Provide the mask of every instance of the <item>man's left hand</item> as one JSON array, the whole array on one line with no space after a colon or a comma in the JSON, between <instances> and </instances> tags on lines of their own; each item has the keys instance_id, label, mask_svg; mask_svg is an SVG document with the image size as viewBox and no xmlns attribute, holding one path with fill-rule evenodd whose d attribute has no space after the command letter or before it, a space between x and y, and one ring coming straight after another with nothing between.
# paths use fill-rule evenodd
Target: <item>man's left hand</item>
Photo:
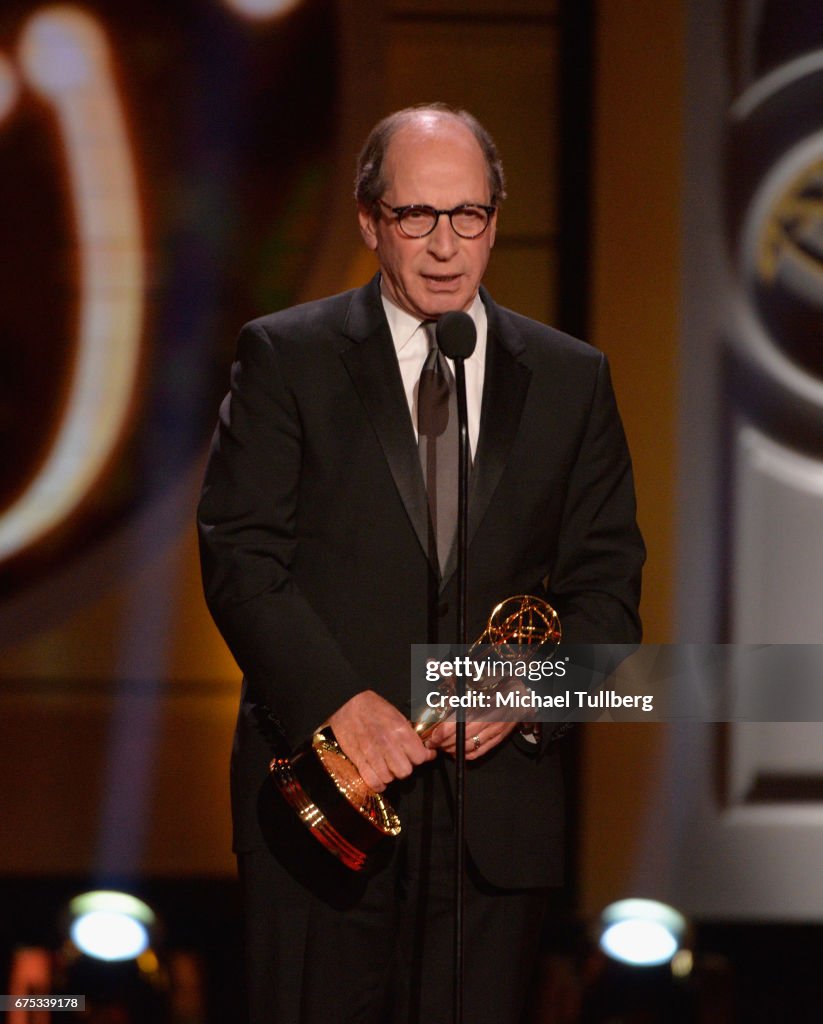
<instances>
[{"instance_id":1,"label":"man's left hand","mask_svg":"<svg viewBox=\"0 0 823 1024\"><path fill-rule=\"evenodd\" d=\"M474 760L486 755L515 730L518 726L518 722L482 722L466 722L466 760ZM429 747L440 750L451 756L456 755L456 723L450 720L437 725L426 742Z\"/></svg>"}]
</instances>

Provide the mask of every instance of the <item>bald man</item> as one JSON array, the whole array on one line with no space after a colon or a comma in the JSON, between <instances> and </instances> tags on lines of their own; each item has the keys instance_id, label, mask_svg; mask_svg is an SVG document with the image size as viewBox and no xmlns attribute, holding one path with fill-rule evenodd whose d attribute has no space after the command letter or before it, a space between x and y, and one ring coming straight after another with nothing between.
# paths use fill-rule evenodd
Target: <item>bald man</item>
<instances>
[{"instance_id":1,"label":"bald man","mask_svg":"<svg viewBox=\"0 0 823 1024\"><path fill-rule=\"evenodd\" d=\"M479 635L493 606L511 594L540 593L556 608L569 643L636 643L643 546L637 527L630 461L604 355L585 344L497 305L480 285L493 247L504 186L502 164L488 131L470 114L437 104L398 111L376 125L361 152L356 179L357 216L363 241L377 256L381 272L363 288L266 316L247 325L240 334L230 393L221 409L199 511L204 584L211 611L244 674L232 765L234 836L244 903L250 1018L253 1024L446 1022L452 1008L453 786L454 724L442 723L424 745L409 723L409 644L453 641L456 630L455 551L435 551L417 433L418 382L432 345L429 325L447 311L465 310L476 323L478 342L465 365L472 467L469 499L468 636ZM467 855L465 1020L516 1024L522 1012L550 891L562 884L564 806L559 747L546 735L524 737L515 723L483 722L467 738ZM279 736L293 748L326 722L367 783L388 795L403 819L403 832L389 854L366 874L351 872L319 845L273 791L267 770Z\"/></svg>"}]
</instances>

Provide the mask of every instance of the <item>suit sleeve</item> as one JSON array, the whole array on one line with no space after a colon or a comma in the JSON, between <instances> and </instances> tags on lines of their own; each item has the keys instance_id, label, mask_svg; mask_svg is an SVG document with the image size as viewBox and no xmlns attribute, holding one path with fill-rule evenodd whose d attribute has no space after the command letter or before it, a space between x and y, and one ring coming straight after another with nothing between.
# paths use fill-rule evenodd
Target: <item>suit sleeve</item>
<instances>
[{"instance_id":1,"label":"suit sleeve","mask_svg":"<svg viewBox=\"0 0 823 1024\"><path fill-rule=\"evenodd\" d=\"M297 520L303 440L298 404L281 371L270 338L260 324L251 324L242 329L232 370L231 390L222 404L208 463L198 513L202 573L207 604L217 625L246 678L252 700L271 709L281 723L288 740L294 745L309 734L349 698L366 687L295 583L292 570L297 544Z\"/></svg>"},{"instance_id":2,"label":"suit sleeve","mask_svg":"<svg viewBox=\"0 0 823 1024\"><path fill-rule=\"evenodd\" d=\"M636 505L631 460L613 392L607 360L601 354L585 432L569 479L554 569L549 587L561 620L564 642L575 644L629 644L639 642L642 633L638 611L641 571L646 552L636 521Z\"/></svg>"}]
</instances>

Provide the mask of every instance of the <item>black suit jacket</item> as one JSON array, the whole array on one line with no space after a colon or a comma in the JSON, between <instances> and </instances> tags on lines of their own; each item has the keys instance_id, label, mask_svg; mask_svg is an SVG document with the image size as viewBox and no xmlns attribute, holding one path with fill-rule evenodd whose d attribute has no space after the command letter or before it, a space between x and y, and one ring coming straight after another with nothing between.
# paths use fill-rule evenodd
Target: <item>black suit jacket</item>
<instances>
[{"instance_id":1,"label":"black suit jacket","mask_svg":"<svg viewBox=\"0 0 823 1024\"><path fill-rule=\"evenodd\" d=\"M235 849L250 849L261 842L258 801L272 751L260 708L273 711L289 743L295 746L356 692L372 688L409 713L409 643L454 640L456 581L452 564L440 581L427 560L427 503L415 438L377 279L360 289L272 314L248 324L240 334L230 393L221 408L199 511L203 571L208 606L245 676L232 762ZM565 639L573 643L630 643L639 639L638 599L644 548L636 524L631 465L604 355L589 346L496 305L483 291L488 318L487 360L480 429L470 488L468 574L468 636L479 635L494 604L513 594L544 591L560 615ZM531 756L509 740L468 770L467 831L472 857L490 882L510 886L557 884L561 876L563 809L558 756L550 745Z\"/></svg>"}]
</instances>

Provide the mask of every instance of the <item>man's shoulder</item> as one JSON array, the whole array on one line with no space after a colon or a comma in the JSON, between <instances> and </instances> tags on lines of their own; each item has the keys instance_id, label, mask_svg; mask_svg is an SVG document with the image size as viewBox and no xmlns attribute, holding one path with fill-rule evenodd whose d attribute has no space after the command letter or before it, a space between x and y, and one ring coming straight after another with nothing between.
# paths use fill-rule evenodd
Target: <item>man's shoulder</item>
<instances>
[{"instance_id":1,"label":"man's shoulder","mask_svg":"<svg viewBox=\"0 0 823 1024\"><path fill-rule=\"evenodd\" d=\"M291 337L304 332L315 332L320 329L327 331L339 331L346 322L352 302L364 289L351 289L344 292L294 305L254 318L244 325L244 330L250 330L272 337L282 336Z\"/></svg>"},{"instance_id":2,"label":"man's shoulder","mask_svg":"<svg viewBox=\"0 0 823 1024\"><path fill-rule=\"evenodd\" d=\"M580 339L549 325L492 302L490 307L493 311L489 322L527 357L539 358L544 357L555 359L559 358L598 364L604 357L603 353L592 345Z\"/></svg>"}]
</instances>

